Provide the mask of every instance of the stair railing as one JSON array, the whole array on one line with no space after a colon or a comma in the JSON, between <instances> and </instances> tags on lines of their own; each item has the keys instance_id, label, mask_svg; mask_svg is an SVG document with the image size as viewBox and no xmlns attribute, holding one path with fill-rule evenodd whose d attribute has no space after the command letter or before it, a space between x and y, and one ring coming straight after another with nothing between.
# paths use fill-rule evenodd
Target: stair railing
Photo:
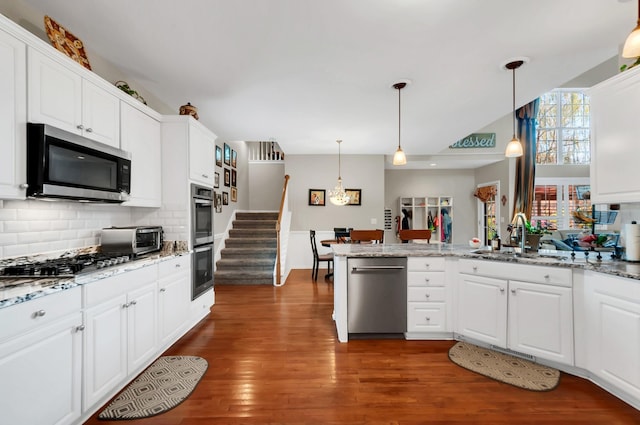
<instances>
[{"instance_id":1,"label":"stair railing","mask_svg":"<svg viewBox=\"0 0 640 425\"><path fill-rule=\"evenodd\" d=\"M285 175L277 223L276 226L277 244L276 263L276 273L274 286L281 286L285 283L281 281L283 272L281 260L284 251L286 259L286 247L288 243L282 244L282 233L288 234L290 223L290 216L291 214L288 203L288 182L290 177L289 175Z\"/></svg>"}]
</instances>

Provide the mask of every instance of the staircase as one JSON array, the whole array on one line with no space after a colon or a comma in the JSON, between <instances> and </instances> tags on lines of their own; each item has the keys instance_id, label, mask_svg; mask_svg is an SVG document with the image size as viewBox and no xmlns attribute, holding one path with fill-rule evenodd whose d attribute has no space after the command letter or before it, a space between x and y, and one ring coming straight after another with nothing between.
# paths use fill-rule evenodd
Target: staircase
<instances>
[{"instance_id":1,"label":"staircase","mask_svg":"<svg viewBox=\"0 0 640 425\"><path fill-rule=\"evenodd\" d=\"M214 285L228 285L273 284L273 274L276 258L277 242L276 227L278 216L278 212L236 212L236 218L233 222L233 227L229 232L229 237L225 242L225 247L221 251L221 258L216 264L216 270L214 274Z\"/></svg>"}]
</instances>

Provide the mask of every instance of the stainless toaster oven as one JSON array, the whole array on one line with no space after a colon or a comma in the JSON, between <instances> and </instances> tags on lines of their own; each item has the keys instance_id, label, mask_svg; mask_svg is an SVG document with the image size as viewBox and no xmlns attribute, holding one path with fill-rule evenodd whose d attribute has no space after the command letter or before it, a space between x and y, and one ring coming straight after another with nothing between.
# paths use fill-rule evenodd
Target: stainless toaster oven
<instances>
[{"instance_id":1,"label":"stainless toaster oven","mask_svg":"<svg viewBox=\"0 0 640 425\"><path fill-rule=\"evenodd\" d=\"M127 227L114 227L102 229L101 242L101 250L105 253L117 253L138 255L161 250L163 239L163 230L161 226L131 226Z\"/></svg>"}]
</instances>

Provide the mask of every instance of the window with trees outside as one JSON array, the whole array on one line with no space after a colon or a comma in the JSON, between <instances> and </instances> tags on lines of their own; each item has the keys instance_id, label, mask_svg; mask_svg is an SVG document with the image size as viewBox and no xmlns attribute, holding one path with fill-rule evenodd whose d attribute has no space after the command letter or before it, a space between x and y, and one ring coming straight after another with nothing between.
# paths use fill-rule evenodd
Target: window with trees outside
<instances>
[{"instance_id":1,"label":"window with trees outside","mask_svg":"<svg viewBox=\"0 0 640 425\"><path fill-rule=\"evenodd\" d=\"M543 179L536 179L531 221L534 227L539 225L550 230L561 229L590 229L590 225L579 220L580 214L575 215L576 211L591 217L592 212L591 208L589 178Z\"/></svg>"},{"instance_id":2,"label":"window with trees outside","mask_svg":"<svg viewBox=\"0 0 640 425\"><path fill-rule=\"evenodd\" d=\"M556 89L541 96L537 121L537 143L536 164L590 164L590 110L589 97L578 89Z\"/></svg>"}]
</instances>

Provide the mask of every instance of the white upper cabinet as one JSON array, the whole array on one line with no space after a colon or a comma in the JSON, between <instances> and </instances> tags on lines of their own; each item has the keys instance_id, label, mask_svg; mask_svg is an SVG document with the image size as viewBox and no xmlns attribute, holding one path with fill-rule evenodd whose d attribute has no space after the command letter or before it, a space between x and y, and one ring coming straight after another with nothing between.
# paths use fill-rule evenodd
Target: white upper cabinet
<instances>
[{"instance_id":1,"label":"white upper cabinet","mask_svg":"<svg viewBox=\"0 0 640 425\"><path fill-rule=\"evenodd\" d=\"M195 123L190 124L189 135L189 151L190 175L191 179L211 186L214 184L215 156L215 136L202 126Z\"/></svg>"},{"instance_id":2,"label":"white upper cabinet","mask_svg":"<svg viewBox=\"0 0 640 425\"><path fill-rule=\"evenodd\" d=\"M25 199L26 169L26 60L26 45L14 37L0 30L0 92L0 144L2 152L0 159L0 199Z\"/></svg>"},{"instance_id":3,"label":"white upper cabinet","mask_svg":"<svg viewBox=\"0 0 640 425\"><path fill-rule=\"evenodd\" d=\"M121 106L121 148L131 154L131 187L130 200L123 204L127 206L156 207L161 207L161 124L158 120L123 102Z\"/></svg>"},{"instance_id":4,"label":"white upper cabinet","mask_svg":"<svg viewBox=\"0 0 640 425\"><path fill-rule=\"evenodd\" d=\"M637 147L638 133L637 118L640 114L640 66L622 73L593 87L589 92L591 109L591 165L590 169L591 191L591 200L593 204L610 203L640 202L640 179L634 178L637 174L639 156Z\"/></svg>"},{"instance_id":5,"label":"white upper cabinet","mask_svg":"<svg viewBox=\"0 0 640 425\"><path fill-rule=\"evenodd\" d=\"M119 112L120 100L114 95L99 87L61 63L31 47L28 51L28 118L30 122L39 123L45 123L72 133L81 135L96 141L120 148Z\"/></svg>"}]
</instances>

